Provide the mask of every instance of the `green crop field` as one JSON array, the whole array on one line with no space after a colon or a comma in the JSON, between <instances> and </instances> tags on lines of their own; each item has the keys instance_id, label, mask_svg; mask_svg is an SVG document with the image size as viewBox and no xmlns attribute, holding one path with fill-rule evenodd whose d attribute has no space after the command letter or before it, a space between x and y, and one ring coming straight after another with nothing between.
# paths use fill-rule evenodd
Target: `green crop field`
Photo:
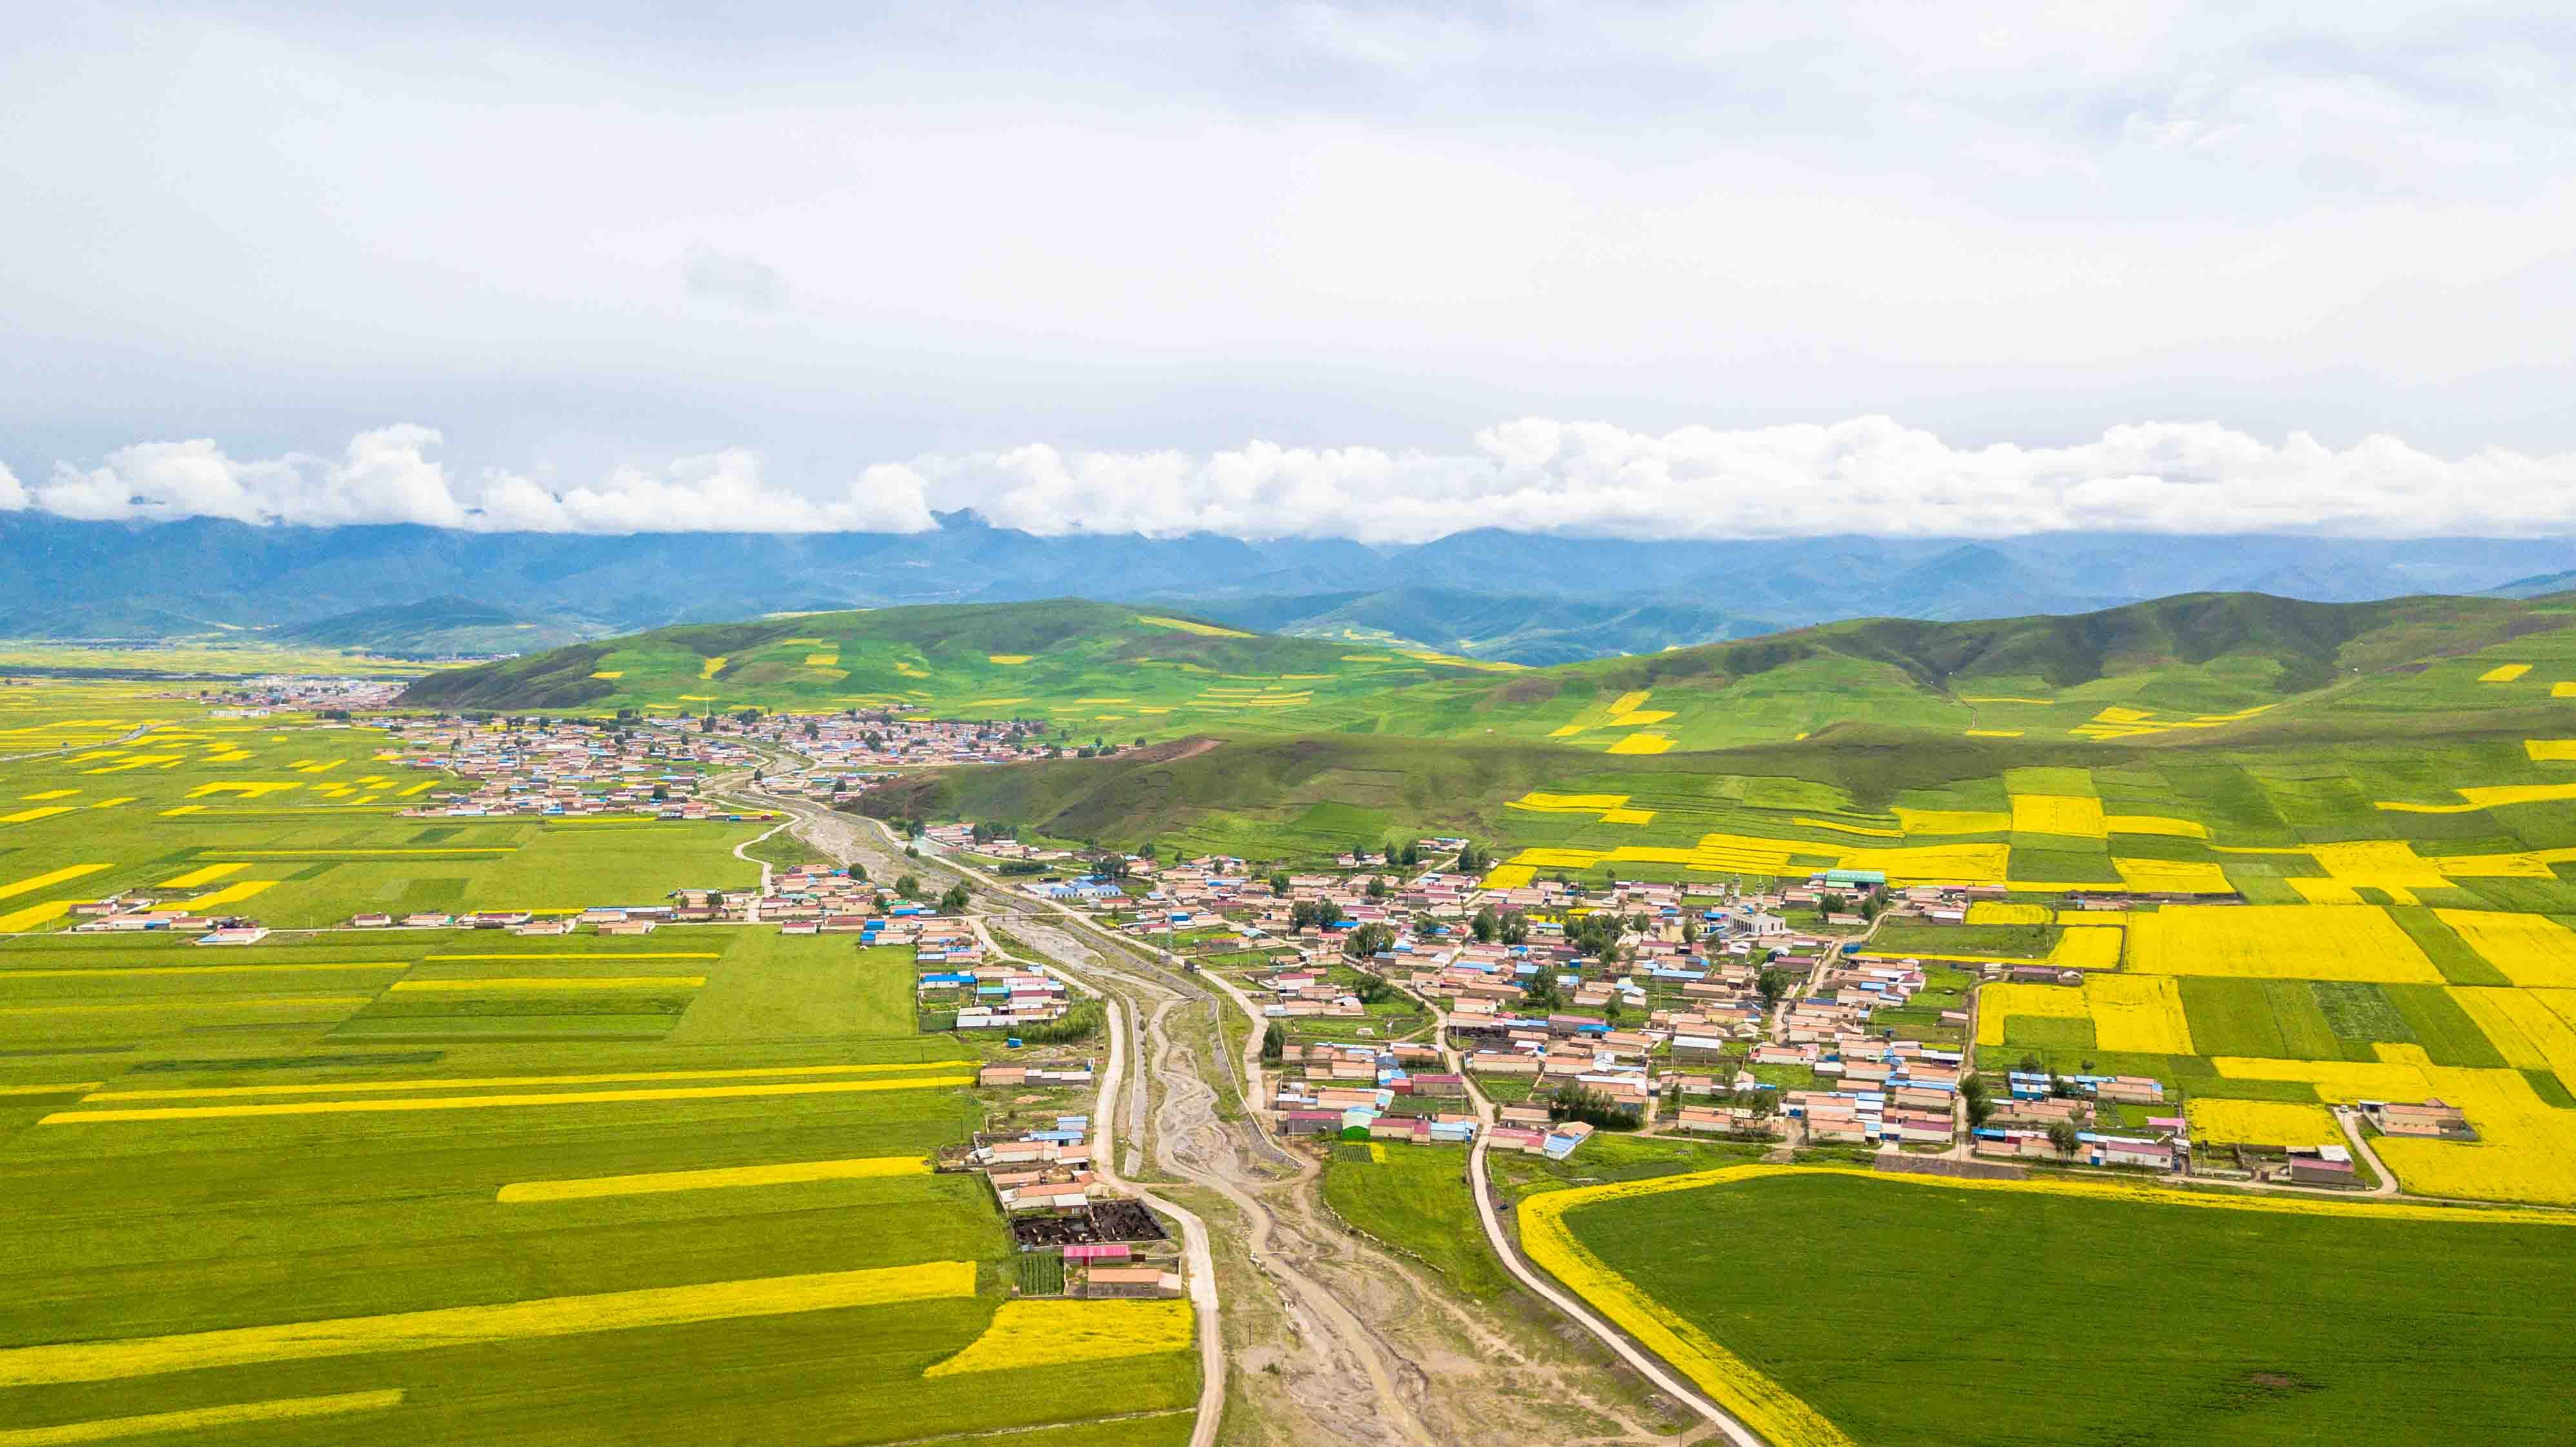
<instances>
[{"instance_id":1,"label":"green crop field","mask_svg":"<svg viewBox=\"0 0 2576 1447\"><path fill-rule=\"evenodd\" d=\"M758 866L732 857L731 849L767 826L606 818L405 818L449 777L390 758L398 743L378 728L317 725L309 719L214 720L189 701L141 696L126 686L59 684L1 692L0 706L0 720L43 714L11 730L34 747L11 759L0 749L0 932L59 927L66 920L50 906L120 892L152 892L174 907L205 896L277 928L325 927L363 911L453 913L481 909L574 913L592 904L659 903L673 889L739 887L757 881ZM69 869L71 877L21 889Z\"/></svg>"},{"instance_id":2,"label":"green crop field","mask_svg":"<svg viewBox=\"0 0 2576 1447\"><path fill-rule=\"evenodd\" d=\"M1338 1154L1325 1167L1324 1198L1333 1209L1359 1229L1415 1255L1461 1296L1488 1301L1512 1289L1509 1279L1485 1242L1466 1180L1468 1150L1465 1146L1394 1144L1346 1158Z\"/></svg>"},{"instance_id":3,"label":"green crop field","mask_svg":"<svg viewBox=\"0 0 2576 1447\"><path fill-rule=\"evenodd\" d=\"M23 938L0 948L0 1152L16 1189L0 1215L13 1242L0 1318L0 1431L166 1413L212 1412L187 1439L210 1442L708 1441L879 1441L1162 1410L1189 1415L1197 1365L1187 1352L1085 1364L1078 1389L1028 1370L922 1376L982 1333L1013 1279L1008 1238L980 1180L927 1174L922 1159L981 1123L957 1042L913 1033L910 952L710 925L635 938L316 934L220 954L144 939ZM245 1405L320 1401L328 1413L285 1422L224 1416ZM323 1349L260 1327L335 1322ZM1144 1440L1179 1440L1180 1430L1156 1420Z\"/></svg>"},{"instance_id":4,"label":"green crop field","mask_svg":"<svg viewBox=\"0 0 2576 1447\"><path fill-rule=\"evenodd\" d=\"M2433 1440L2538 1445L2564 1439L2564 1400L2545 1384L2576 1368L2576 1311L2553 1283L2558 1269L2576 1266L2576 1226L2418 1222L2275 1214L1931 1186L1822 1174L1771 1177L1575 1207L1564 1219L1581 1244L1680 1316L1802 1399L1862 1447L2056 1447L2077 1441L2194 1447L2210 1442L2408 1447Z\"/></svg>"}]
</instances>

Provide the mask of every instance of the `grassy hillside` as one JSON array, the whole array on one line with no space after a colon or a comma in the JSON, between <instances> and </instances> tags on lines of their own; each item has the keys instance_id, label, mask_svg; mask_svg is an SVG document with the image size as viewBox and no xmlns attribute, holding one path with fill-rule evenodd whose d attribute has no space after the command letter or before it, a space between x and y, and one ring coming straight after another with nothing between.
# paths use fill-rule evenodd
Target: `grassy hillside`
<instances>
[{"instance_id":1,"label":"grassy hillside","mask_svg":"<svg viewBox=\"0 0 2576 1447\"><path fill-rule=\"evenodd\" d=\"M2550 683L2576 677L2576 607L2565 594L2527 600L2441 597L2336 605L2246 594L2192 594L2087 614L1954 623L1875 618L1723 643L1534 670L1388 644L1263 635L1145 607L1072 601L885 609L667 629L431 676L408 695L420 706L554 710L905 707L931 715L1041 718L1080 738L1343 734L1512 741L1631 757L1798 740L1852 723L1952 737L2152 741L2263 727L2289 712L2313 721L2546 704Z\"/></svg>"},{"instance_id":2,"label":"grassy hillside","mask_svg":"<svg viewBox=\"0 0 2576 1447\"><path fill-rule=\"evenodd\" d=\"M1156 734L1289 710L1310 722L1348 701L1435 679L1478 676L1478 666L1387 650L1357 651L1344 644L1255 634L1169 612L1067 599L1040 603L939 606L784 616L739 623L668 628L435 675L412 689L409 701L429 706L606 710L621 707L700 709L755 705L776 709L907 707L937 715L1044 717L1080 730Z\"/></svg>"}]
</instances>

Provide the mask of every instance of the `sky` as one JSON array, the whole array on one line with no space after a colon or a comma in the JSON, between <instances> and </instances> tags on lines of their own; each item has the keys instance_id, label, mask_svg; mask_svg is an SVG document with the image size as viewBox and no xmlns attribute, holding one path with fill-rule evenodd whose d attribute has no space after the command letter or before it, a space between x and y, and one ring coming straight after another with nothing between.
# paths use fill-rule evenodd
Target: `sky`
<instances>
[{"instance_id":1,"label":"sky","mask_svg":"<svg viewBox=\"0 0 2576 1447\"><path fill-rule=\"evenodd\" d=\"M955 506L1036 530L1418 539L1472 525L1663 538L1863 532L1988 536L2067 529L2576 535L2576 17L2546 5L1516 5L572 7L204 4L12 8L0 34L0 511L575 530L921 528Z\"/></svg>"}]
</instances>

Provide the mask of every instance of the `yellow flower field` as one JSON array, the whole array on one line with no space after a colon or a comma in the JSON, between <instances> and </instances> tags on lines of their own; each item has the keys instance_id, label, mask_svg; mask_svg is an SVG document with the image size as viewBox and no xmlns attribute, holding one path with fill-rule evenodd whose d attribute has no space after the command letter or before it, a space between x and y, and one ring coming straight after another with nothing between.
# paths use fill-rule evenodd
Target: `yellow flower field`
<instances>
[{"instance_id":1,"label":"yellow flower field","mask_svg":"<svg viewBox=\"0 0 2576 1447\"><path fill-rule=\"evenodd\" d=\"M2566 1081L2576 1081L2576 1029L2570 1029L2566 1011L2576 1000L2576 992L2561 990L2532 990L2452 986L2446 991L2474 1021L2509 1065L2517 1069L2549 1069Z\"/></svg>"},{"instance_id":2,"label":"yellow flower field","mask_svg":"<svg viewBox=\"0 0 2576 1447\"><path fill-rule=\"evenodd\" d=\"M1899 805L1893 810L1904 833L1908 835L1947 835L2008 832L2013 826L2012 816L2003 812L1911 809Z\"/></svg>"},{"instance_id":3,"label":"yellow flower field","mask_svg":"<svg viewBox=\"0 0 2576 1447\"><path fill-rule=\"evenodd\" d=\"M2107 830L2104 813L2097 798L2086 796L2031 794L2010 795L2012 829L2016 832L2091 838L2106 838Z\"/></svg>"},{"instance_id":4,"label":"yellow flower field","mask_svg":"<svg viewBox=\"0 0 2576 1447\"><path fill-rule=\"evenodd\" d=\"M2576 1205L2576 1111L2562 1111L2541 1100L2520 1070L2434 1067L2420 1045L2380 1044L2381 1063L2326 1061L2303 1062L2219 1057L2214 1063L2222 1075L2239 1078L2307 1081L2328 1102L2349 1104L2368 1099L2415 1101L2438 1098L2461 1109L2480 1138L2475 1143L2386 1136L2373 1141L2373 1148L2410 1192L2466 1199Z\"/></svg>"},{"instance_id":5,"label":"yellow flower field","mask_svg":"<svg viewBox=\"0 0 2576 1447\"><path fill-rule=\"evenodd\" d=\"M1965 923L1972 925L2046 925L2051 923L2055 913L2051 906L1997 901L1974 901L1969 904L1965 913Z\"/></svg>"},{"instance_id":6,"label":"yellow flower field","mask_svg":"<svg viewBox=\"0 0 2576 1447\"><path fill-rule=\"evenodd\" d=\"M1534 881L1536 870L1531 866L1519 864L1504 864L1493 867L1479 884L1481 888L1493 890L1505 890L1526 887Z\"/></svg>"},{"instance_id":7,"label":"yellow flower field","mask_svg":"<svg viewBox=\"0 0 2576 1447\"><path fill-rule=\"evenodd\" d=\"M2525 740L2525 747L2529 760L2536 762L2563 762L2576 761L2576 739Z\"/></svg>"},{"instance_id":8,"label":"yellow flower field","mask_svg":"<svg viewBox=\"0 0 2576 1447\"><path fill-rule=\"evenodd\" d=\"M1977 993L1978 1044L1999 1046L2005 1044L2008 1020L2016 1016L2080 1019L2090 1017L2084 990L2054 985L1995 983L1980 986Z\"/></svg>"},{"instance_id":9,"label":"yellow flower field","mask_svg":"<svg viewBox=\"0 0 2576 1447\"><path fill-rule=\"evenodd\" d=\"M2111 863L2126 887L2140 892L2190 894L2222 894L2232 892L2234 887L2225 877L2221 865L2207 861L2178 861L2113 857Z\"/></svg>"},{"instance_id":10,"label":"yellow flower field","mask_svg":"<svg viewBox=\"0 0 2576 1447\"><path fill-rule=\"evenodd\" d=\"M2105 823L2109 834L2145 835L2207 839L2210 835L2207 827L2197 821L2159 816L2140 815L2115 815L2106 817Z\"/></svg>"},{"instance_id":11,"label":"yellow flower field","mask_svg":"<svg viewBox=\"0 0 2576 1447\"><path fill-rule=\"evenodd\" d=\"M353 1355L428 1350L530 1338L972 1296L977 1268L971 1261L943 1261L903 1267L821 1273L538 1299L311 1322L287 1323L115 1341L67 1343L0 1350L0 1386L108 1381L153 1374Z\"/></svg>"},{"instance_id":12,"label":"yellow flower field","mask_svg":"<svg viewBox=\"0 0 2576 1447\"><path fill-rule=\"evenodd\" d=\"M385 1410L401 1404L406 1395L403 1389L380 1389L319 1396L280 1399L76 1422L44 1427L0 1429L0 1447L62 1447L150 1435L164 1436L264 1422L286 1421Z\"/></svg>"},{"instance_id":13,"label":"yellow flower field","mask_svg":"<svg viewBox=\"0 0 2576 1447\"><path fill-rule=\"evenodd\" d=\"M1642 732L1627 735L1613 743L1605 752L1614 755L1652 755L1670 751L1675 741L1666 736L1653 733Z\"/></svg>"},{"instance_id":14,"label":"yellow flower field","mask_svg":"<svg viewBox=\"0 0 2576 1447\"><path fill-rule=\"evenodd\" d=\"M2411 938L2378 906L2174 906L2130 917L2127 965L2134 973L2336 980L2387 983L2442 983L2442 976Z\"/></svg>"},{"instance_id":15,"label":"yellow flower field","mask_svg":"<svg viewBox=\"0 0 2576 1447\"><path fill-rule=\"evenodd\" d=\"M2321 1105L2293 1102L2257 1101L2194 1097L2185 1106L2194 1139L2211 1143L2289 1148L2343 1143L2345 1137L2329 1111Z\"/></svg>"},{"instance_id":16,"label":"yellow flower field","mask_svg":"<svg viewBox=\"0 0 2576 1447\"><path fill-rule=\"evenodd\" d=\"M2047 957L2046 963L2057 967L2097 971L2115 970L2120 962L2123 944L2123 930L2115 926L2076 926L2065 929Z\"/></svg>"},{"instance_id":17,"label":"yellow flower field","mask_svg":"<svg viewBox=\"0 0 2576 1447\"><path fill-rule=\"evenodd\" d=\"M2542 915L2465 910L2437 909L2436 917L2451 928L2474 950L2520 987L2576 987L2576 932Z\"/></svg>"},{"instance_id":18,"label":"yellow flower field","mask_svg":"<svg viewBox=\"0 0 2576 1447\"><path fill-rule=\"evenodd\" d=\"M2480 675L2478 681L2484 683L2505 683L2517 680L2529 672L2532 666L2524 662L2497 666Z\"/></svg>"},{"instance_id":19,"label":"yellow flower field","mask_svg":"<svg viewBox=\"0 0 2576 1447\"><path fill-rule=\"evenodd\" d=\"M1039 1299L1005 1301L988 1328L962 1351L929 1367L923 1375L935 1377L982 1371L1039 1369L1077 1362L1112 1360L1187 1349L1193 1342L1194 1310L1187 1300L1083 1300Z\"/></svg>"},{"instance_id":20,"label":"yellow flower field","mask_svg":"<svg viewBox=\"0 0 2576 1447\"><path fill-rule=\"evenodd\" d=\"M559 1202L727 1188L764 1186L930 1174L929 1161L919 1156L880 1156L748 1166L503 1184L494 1200L508 1204Z\"/></svg>"},{"instance_id":21,"label":"yellow flower field","mask_svg":"<svg viewBox=\"0 0 2576 1447\"><path fill-rule=\"evenodd\" d=\"M2097 1048L2105 1051L2187 1055L2196 1053L2176 979L2169 977L2110 974L2087 975L2080 994L2095 1025ZM2103 931L2114 936L2115 950L2117 931Z\"/></svg>"}]
</instances>

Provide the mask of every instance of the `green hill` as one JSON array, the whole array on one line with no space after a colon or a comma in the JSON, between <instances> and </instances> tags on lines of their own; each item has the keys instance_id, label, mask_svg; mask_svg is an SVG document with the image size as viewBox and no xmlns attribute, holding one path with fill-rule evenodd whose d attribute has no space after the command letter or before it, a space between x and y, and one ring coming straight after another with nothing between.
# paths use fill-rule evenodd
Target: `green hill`
<instances>
[{"instance_id":1,"label":"green hill","mask_svg":"<svg viewBox=\"0 0 2576 1447\"><path fill-rule=\"evenodd\" d=\"M411 705L504 710L906 709L932 716L1041 718L1078 737L1373 735L1517 742L1635 757L1802 739L1848 723L1931 735L2158 742L2344 713L2438 714L2548 698L2542 679L2500 691L2479 681L2492 669L2517 663L2576 678L2576 607L2563 597L2523 600L2441 597L2327 605L2243 593L2186 595L2079 615L1964 622L1870 619L1648 654L1529 669L1396 646L1260 634L1144 607L1078 601L901 608L662 629L429 676L406 695Z\"/></svg>"},{"instance_id":2,"label":"green hill","mask_svg":"<svg viewBox=\"0 0 2576 1447\"><path fill-rule=\"evenodd\" d=\"M1045 717L1079 728L1159 734L1293 713L1303 722L1339 714L1364 717L1354 703L1395 689L1499 667L1423 654L1253 633L1166 611L1066 599L1035 603L939 606L780 616L744 623L676 627L432 675L413 686L405 701L435 707L604 711L624 707L694 711L752 705L787 711L901 707L936 715Z\"/></svg>"}]
</instances>

